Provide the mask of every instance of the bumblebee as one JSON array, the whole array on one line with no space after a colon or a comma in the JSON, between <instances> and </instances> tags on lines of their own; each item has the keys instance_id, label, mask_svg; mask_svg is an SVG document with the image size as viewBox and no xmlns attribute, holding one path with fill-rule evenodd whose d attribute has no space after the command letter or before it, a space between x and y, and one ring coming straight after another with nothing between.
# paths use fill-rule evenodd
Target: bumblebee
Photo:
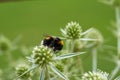
<instances>
[{"instance_id":1,"label":"bumblebee","mask_svg":"<svg viewBox=\"0 0 120 80\"><path fill-rule=\"evenodd\" d=\"M42 44L45 46L52 48L54 52L62 50L63 46L63 42L60 38L51 36L46 36L43 40Z\"/></svg>"}]
</instances>

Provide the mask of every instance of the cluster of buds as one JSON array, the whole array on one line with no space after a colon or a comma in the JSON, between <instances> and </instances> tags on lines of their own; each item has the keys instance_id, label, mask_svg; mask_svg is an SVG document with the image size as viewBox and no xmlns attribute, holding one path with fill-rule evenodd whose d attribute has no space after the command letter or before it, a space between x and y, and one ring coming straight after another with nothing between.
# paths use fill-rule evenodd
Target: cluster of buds
<instances>
[{"instance_id":1,"label":"cluster of buds","mask_svg":"<svg viewBox=\"0 0 120 80\"><path fill-rule=\"evenodd\" d=\"M33 50L32 59L33 57L33 62L34 64L42 66L45 65L49 64L49 63L54 61L53 58L53 50L47 47L47 46L39 45L41 46L36 46Z\"/></svg>"},{"instance_id":2,"label":"cluster of buds","mask_svg":"<svg viewBox=\"0 0 120 80\"><path fill-rule=\"evenodd\" d=\"M102 70L97 70L95 73L94 71L92 72L88 71L90 72L83 74L82 79L83 80L108 80L108 73L101 71Z\"/></svg>"},{"instance_id":3,"label":"cluster of buds","mask_svg":"<svg viewBox=\"0 0 120 80\"><path fill-rule=\"evenodd\" d=\"M89 33L85 34L85 36L83 37L91 39L97 39L95 41L91 42L85 41L85 45L89 46L90 44L90 47L97 46L101 45L102 43L103 45L104 39L102 35L97 29L93 28L92 29Z\"/></svg>"},{"instance_id":4,"label":"cluster of buds","mask_svg":"<svg viewBox=\"0 0 120 80\"><path fill-rule=\"evenodd\" d=\"M27 72L25 75L24 73L27 71L28 71L29 67L25 65L20 65L16 68L16 72L17 76L18 76L22 75L21 77L20 78L21 80L25 80L28 79L26 80L30 79L31 75L31 72ZM23 76L22 74L23 74L24 74Z\"/></svg>"},{"instance_id":5,"label":"cluster of buds","mask_svg":"<svg viewBox=\"0 0 120 80\"><path fill-rule=\"evenodd\" d=\"M71 22L67 24L65 28L66 29L61 29L63 36L68 39L79 39L81 35L82 30L80 25L78 24L80 23L75 22Z\"/></svg>"}]
</instances>

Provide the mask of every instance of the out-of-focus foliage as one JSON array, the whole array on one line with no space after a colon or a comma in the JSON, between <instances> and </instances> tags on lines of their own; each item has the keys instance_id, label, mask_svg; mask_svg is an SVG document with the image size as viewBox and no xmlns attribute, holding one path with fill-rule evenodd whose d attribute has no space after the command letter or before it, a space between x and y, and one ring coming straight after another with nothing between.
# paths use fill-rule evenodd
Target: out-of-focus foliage
<instances>
[{"instance_id":1,"label":"out-of-focus foliage","mask_svg":"<svg viewBox=\"0 0 120 80\"><path fill-rule=\"evenodd\" d=\"M0 7L0 34L4 34L0 37L0 80L5 80L16 79L15 68L20 63L28 63L28 65L31 65L31 63L27 62L26 56L30 56L32 54L33 46L35 46L41 43L41 41L46 34L49 35L61 37L60 28L64 29L67 22L72 21L77 21L81 25L82 29L81 33L92 27L97 29L99 33L93 33L92 38L93 38L95 34L96 38L101 38L100 44L100 48L104 49L102 50L104 51L98 51L98 65L97 67L104 71L108 72L106 73L111 73L111 72L115 66L114 62L109 61L111 58L109 53L107 52L115 52L111 54L115 54L117 53L116 48L116 46L115 49L112 48L116 45L116 39L112 32L107 29L111 27L112 26L106 27L110 24L108 23L112 20L115 20L114 16L114 12L113 8L111 8L98 2L97 0L62 0L31 0L5 0L3 4L1 0ZM86 40L82 38L91 38L91 36L89 32L88 34L84 35L79 35L76 37L81 39L79 40L74 40L73 43L74 43L74 47L68 46L69 49L70 47L70 51L67 51L66 48L67 47L65 38L64 40L63 38L64 44L64 50L59 53L55 55L61 55L72 51L73 52L84 51L87 53L86 54L71 58L67 60L63 60L56 63L55 66L58 69L66 75L72 80L79 80L81 76L82 73L86 72L91 71L92 67L92 50L93 48L88 49L88 46L86 50L85 44L86 45L95 43L88 42L82 40ZM31 75L32 80L39 80L40 73L41 69L39 70L35 69L32 76ZM50 73L50 76L54 77L54 79L61 79L53 73ZM23 35L21 40L15 38L19 35ZM113 45L113 47L105 47L103 44ZM71 45L71 40L68 40L68 44ZM100 36L97 36L96 35L96 34L100 34ZM101 35L100 33L102 33L102 37ZM65 36L62 37L66 38ZM83 67L80 66L83 65ZM84 70L81 69L84 68ZM119 71L118 74L120 74ZM104 41L103 39L104 36Z\"/></svg>"}]
</instances>

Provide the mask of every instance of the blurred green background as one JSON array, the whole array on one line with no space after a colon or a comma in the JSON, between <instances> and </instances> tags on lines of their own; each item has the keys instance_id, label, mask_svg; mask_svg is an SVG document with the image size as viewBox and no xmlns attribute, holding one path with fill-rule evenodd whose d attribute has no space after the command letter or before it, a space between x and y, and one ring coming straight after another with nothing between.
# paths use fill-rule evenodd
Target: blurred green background
<instances>
[{"instance_id":1,"label":"blurred green background","mask_svg":"<svg viewBox=\"0 0 120 80\"><path fill-rule=\"evenodd\" d=\"M20 1L4 2L0 3L0 34L3 34L12 40L19 35L22 35L21 43L28 46L34 46L38 44L39 44L43 37L43 34L48 34L56 36L61 36L60 28L64 28L67 23L71 21L75 21L79 22L83 29L83 31L84 31L89 28L94 27L101 31L101 32L104 37L106 42L104 43L111 45L116 46L116 39L112 33L109 29L111 28L110 23L110 22L115 20L114 11L115 10L111 7L98 2L97 0L36 0L30 1L26 0L28 1ZM98 63L98 68L99 68L108 72L109 72L114 68L114 64L110 62L105 61L100 59ZM91 59L89 58L87 58L84 62L85 67L86 71L89 70L91 70L91 62L90 64ZM99 52L100 57L105 57L105 55L108 59L109 57L106 49L104 52ZM0 67L1 65L3 66L4 61L0 59Z\"/></svg>"}]
</instances>

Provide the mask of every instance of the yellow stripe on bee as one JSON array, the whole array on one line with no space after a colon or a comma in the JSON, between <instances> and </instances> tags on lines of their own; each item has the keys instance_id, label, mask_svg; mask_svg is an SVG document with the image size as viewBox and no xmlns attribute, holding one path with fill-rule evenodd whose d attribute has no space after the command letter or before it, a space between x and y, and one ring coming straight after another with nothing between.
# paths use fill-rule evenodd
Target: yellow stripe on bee
<instances>
[{"instance_id":1,"label":"yellow stripe on bee","mask_svg":"<svg viewBox=\"0 0 120 80\"><path fill-rule=\"evenodd\" d=\"M49 36L48 35L45 39L49 40L51 37Z\"/></svg>"},{"instance_id":2,"label":"yellow stripe on bee","mask_svg":"<svg viewBox=\"0 0 120 80\"><path fill-rule=\"evenodd\" d=\"M64 44L63 41L58 41L60 42L58 43L63 45Z\"/></svg>"}]
</instances>

